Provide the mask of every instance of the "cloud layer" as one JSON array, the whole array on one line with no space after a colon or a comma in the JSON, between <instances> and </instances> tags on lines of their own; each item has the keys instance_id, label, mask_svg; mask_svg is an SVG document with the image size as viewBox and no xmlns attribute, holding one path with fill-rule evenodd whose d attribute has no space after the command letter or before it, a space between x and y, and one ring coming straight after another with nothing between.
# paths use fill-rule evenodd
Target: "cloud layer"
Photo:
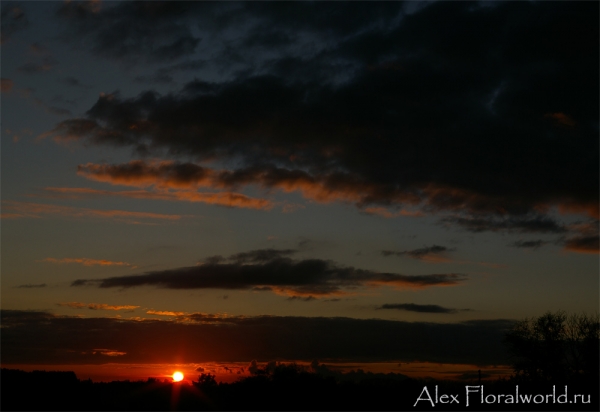
<instances>
[{"instance_id":1,"label":"cloud layer","mask_svg":"<svg viewBox=\"0 0 600 412\"><path fill-rule=\"evenodd\" d=\"M428 305L409 303L402 303L398 304L384 304L377 309L389 309L422 313L439 313L450 314L459 312L459 310L450 308L443 307L439 305L427 304Z\"/></svg>"},{"instance_id":2,"label":"cloud layer","mask_svg":"<svg viewBox=\"0 0 600 412\"><path fill-rule=\"evenodd\" d=\"M41 261L50 263L61 264L66 264L75 263L80 264L86 266L132 266L130 263L118 261L113 261L101 259L77 258L46 258Z\"/></svg>"},{"instance_id":3,"label":"cloud layer","mask_svg":"<svg viewBox=\"0 0 600 412\"><path fill-rule=\"evenodd\" d=\"M145 273L140 275L112 277L103 279L80 279L73 282L72 286L96 285L102 288L150 286L173 289L230 289L263 291L267 290L291 296L316 297L344 294L361 287L388 286L398 288L425 288L435 286L455 286L466 280L466 275L456 274L407 275L392 273L383 273L339 265L334 262L318 259L294 260L288 257L296 251L290 250L263 249L233 255L227 258L220 256L213 256L195 266Z\"/></svg>"},{"instance_id":4,"label":"cloud layer","mask_svg":"<svg viewBox=\"0 0 600 412\"><path fill-rule=\"evenodd\" d=\"M448 262L451 260L445 256L445 253L452 250L446 247L437 245L432 245L432 246L420 248L412 250L404 251L398 251L384 250L380 253L384 256L403 256L405 255L414 259L427 261L432 262Z\"/></svg>"},{"instance_id":5,"label":"cloud layer","mask_svg":"<svg viewBox=\"0 0 600 412\"><path fill-rule=\"evenodd\" d=\"M44 312L2 310L2 364L30 364L105 363L107 358L91 353L99 348L112 348L108 352L120 353L113 361L128 363L186 363L216 361L249 361L255 359L261 361L276 359L302 360L325 359L351 361L419 361L480 364L503 364L508 362L502 342L504 332L513 322L506 320L486 320L439 324L435 323L389 321L373 319L325 318L263 316L253 317L217 317L205 314L196 314L183 322L168 320L131 320L108 318L88 318L59 316Z\"/></svg>"},{"instance_id":6,"label":"cloud layer","mask_svg":"<svg viewBox=\"0 0 600 412\"><path fill-rule=\"evenodd\" d=\"M553 210L598 218L598 117L597 4L556 2L479 4L443 2L419 5L391 4L317 3L274 5L245 3L213 4L188 2L184 4L129 4L99 5L65 4L59 13L72 42L87 45L98 55L131 62L134 58L162 65L154 78L170 82L174 72L190 71L198 75L176 92L160 94L150 89L136 96L104 93L83 117L64 120L49 133L57 139L132 148L136 153L175 157L180 160L160 164L144 162L115 165L83 165L80 174L109 183L174 187L203 185L220 190L249 185L300 193L311 200L351 202L366 211L390 217L407 212L452 212L444 222L473 230L561 233L565 229L548 214ZM206 169L203 162L216 160L227 168Z\"/></svg>"},{"instance_id":7,"label":"cloud layer","mask_svg":"<svg viewBox=\"0 0 600 412\"><path fill-rule=\"evenodd\" d=\"M57 306L69 307L75 309L81 309L85 308L93 310L110 310L119 311L121 310L132 311L141 306L127 305L113 305L105 304L89 303L89 304L78 302L66 302L64 303L58 303Z\"/></svg>"}]
</instances>

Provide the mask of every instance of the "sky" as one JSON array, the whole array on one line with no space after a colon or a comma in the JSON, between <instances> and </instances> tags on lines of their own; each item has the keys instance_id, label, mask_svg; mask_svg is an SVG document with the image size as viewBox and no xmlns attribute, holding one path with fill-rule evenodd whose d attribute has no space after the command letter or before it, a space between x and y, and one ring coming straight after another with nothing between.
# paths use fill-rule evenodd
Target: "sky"
<instances>
[{"instance_id":1,"label":"sky","mask_svg":"<svg viewBox=\"0 0 600 412\"><path fill-rule=\"evenodd\" d=\"M513 321L559 310L575 313L599 311L599 230L599 6L597 2L184 2L76 1L1 2L1 129L2 365L137 365L267 361L391 362L399 366L406 363L468 365L502 365L508 363L501 339Z\"/></svg>"}]
</instances>

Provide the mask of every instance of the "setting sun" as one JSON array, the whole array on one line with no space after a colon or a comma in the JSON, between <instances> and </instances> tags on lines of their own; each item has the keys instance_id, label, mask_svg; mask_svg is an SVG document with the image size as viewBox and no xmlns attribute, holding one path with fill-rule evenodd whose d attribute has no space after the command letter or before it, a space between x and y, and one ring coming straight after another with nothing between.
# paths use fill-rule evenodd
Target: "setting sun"
<instances>
[{"instance_id":1,"label":"setting sun","mask_svg":"<svg viewBox=\"0 0 600 412\"><path fill-rule=\"evenodd\" d=\"M172 376L173 380L173 381L177 382L182 381L184 377L183 373L177 371L175 372L174 372Z\"/></svg>"}]
</instances>

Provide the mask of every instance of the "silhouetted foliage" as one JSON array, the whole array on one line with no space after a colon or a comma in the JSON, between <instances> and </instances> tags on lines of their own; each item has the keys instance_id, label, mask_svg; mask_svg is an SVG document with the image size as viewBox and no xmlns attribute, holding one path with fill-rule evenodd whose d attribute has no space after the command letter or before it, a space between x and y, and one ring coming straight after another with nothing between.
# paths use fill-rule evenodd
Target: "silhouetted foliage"
<instances>
[{"instance_id":1,"label":"silhouetted foliage","mask_svg":"<svg viewBox=\"0 0 600 412\"><path fill-rule=\"evenodd\" d=\"M293 364L288 365L272 362L264 368L256 368L254 374L231 383L217 383L213 374L202 374L194 384L178 383L150 379L143 381L119 381L94 383L89 380L72 379L75 375L71 372L62 376L69 379L54 379L57 375L50 372L30 372L2 369L1 376L2 387L1 410L99 410L334 410L374 410L419 411L426 410L465 411L465 385L478 385L477 381L448 381L428 379L413 379L394 374L359 372L346 373L334 372L327 376L315 370L315 366L305 367ZM514 409L505 404L481 404L479 394L472 396L469 410L579 410L598 411L598 388L585 383L569 387L569 393L585 394L585 401L565 404L548 403L536 404L531 402L517 405ZM484 382L486 396L515 393L516 383L521 394L550 394L554 391L552 385L520 382L508 379ZM434 409L429 401L422 401L414 405L426 385L431 394L456 394L461 396L461 404L436 404ZM327 373L326 365L317 365L319 370ZM556 387L557 394L563 393L567 389ZM353 379L346 379L349 374Z\"/></svg>"},{"instance_id":2,"label":"silhouetted foliage","mask_svg":"<svg viewBox=\"0 0 600 412\"><path fill-rule=\"evenodd\" d=\"M556 384L572 381L587 380L598 381L600 340L600 324L598 315L576 314L568 315L564 312L560 311L555 313L548 312L537 318L526 319L519 322L506 334L506 342L513 357L513 365L516 375L524 380L535 381L543 381Z\"/></svg>"},{"instance_id":3,"label":"silhouetted foliage","mask_svg":"<svg viewBox=\"0 0 600 412\"><path fill-rule=\"evenodd\" d=\"M216 376L212 374L208 373L202 373L199 377L197 382L193 382L193 384L202 388L208 388L213 387L217 385Z\"/></svg>"}]
</instances>

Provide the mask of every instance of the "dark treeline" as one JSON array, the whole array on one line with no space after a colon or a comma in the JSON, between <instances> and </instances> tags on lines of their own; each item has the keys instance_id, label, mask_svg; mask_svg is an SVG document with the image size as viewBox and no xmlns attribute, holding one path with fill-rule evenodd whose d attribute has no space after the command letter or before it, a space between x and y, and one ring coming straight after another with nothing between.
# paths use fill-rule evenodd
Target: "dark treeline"
<instances>
[{"instance_id":1,"label":"dark treeline","mask_svg":"<svg viewBox=\"0 0 600 412\"><path fill-rule=\"evenodd\" d=\"M399 374L376 374L363 372L329 374L309 370L293 364L279 364L270 368L258 369L253 375L232 383L217 383L213 375L203 374L191 384L174 383L152 379L144 381L115 381L108 383L77 379L73 372L25 372L20 370L2 369L1 374L1 410L469 410L598 410L598 379L566 382L568 395L559 399L565 392L564 385L555 385L555 397L552 401L553 386L545 382L528 382L519 377L481 382L487 402L481 403L479 381L475 380L467 381L443 381L411 379ZM509 404L497 401L500 395L514 394L518 384L520 396L548 395L543 402L534 405L533 398L527 403ZM475 386L469 398L469 407L466 406L466 385ZM459 403L440 403L452 401L450 395L454 395ZM436 384L439 398L436 403ZM584 395L575 399L576 394Z\"/></svg>"}]
</instances>

